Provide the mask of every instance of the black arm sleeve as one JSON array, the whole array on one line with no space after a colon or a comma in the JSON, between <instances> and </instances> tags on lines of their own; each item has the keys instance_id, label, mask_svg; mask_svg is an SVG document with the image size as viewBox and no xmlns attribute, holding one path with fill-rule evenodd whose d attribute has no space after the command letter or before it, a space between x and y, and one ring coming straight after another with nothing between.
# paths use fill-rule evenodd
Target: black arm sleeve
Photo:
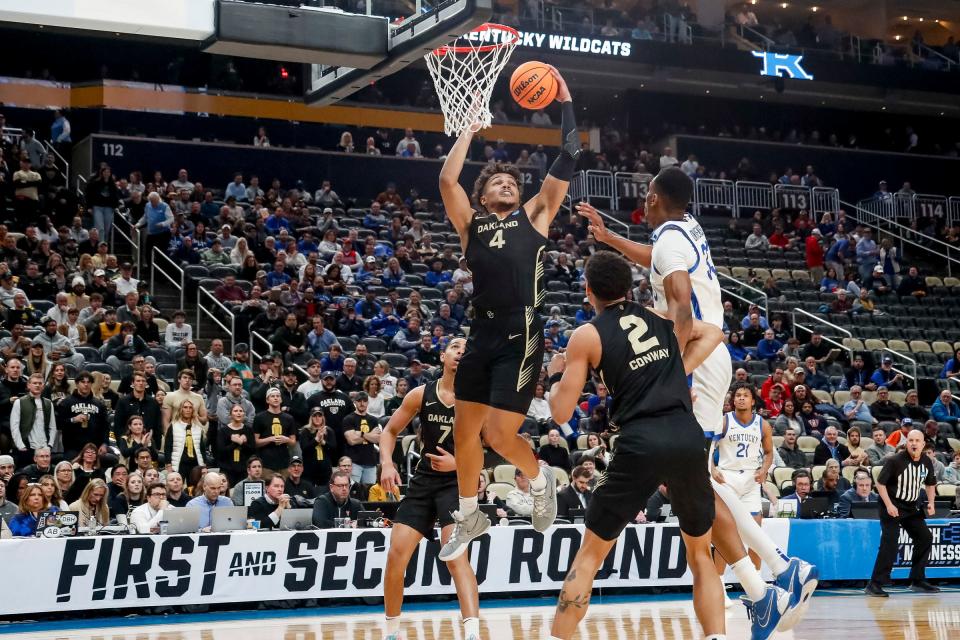
<instances>
[{"instance_id":1,"label":"black arm sleeve","mask_svg":"<svg viewBox=\"0 0 960 640\"><path fill-rule=\"evenodd\" d=\"M574 108L572 101L562 102L562 116L561 127L562 137L560 154L552 165L548 174L560 180L569 182L573 175L580 152L580 147L576 125Z\"/></svg>"}]
</instances>

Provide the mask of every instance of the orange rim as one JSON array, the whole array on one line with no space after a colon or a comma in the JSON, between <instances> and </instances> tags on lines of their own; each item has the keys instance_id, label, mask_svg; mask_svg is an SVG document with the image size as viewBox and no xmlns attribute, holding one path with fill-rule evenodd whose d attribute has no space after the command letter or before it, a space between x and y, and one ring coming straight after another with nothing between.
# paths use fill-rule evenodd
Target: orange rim
<instances>
[{"instance_id":1,"label":"orange rim","mask_svg":"<svg viewBox=\"0 0 960 640\"><path fill-rule=\"evenodd\" d=\"M508 41L478 46L442 46L430 52L434 55L444 55L449 52L458 53L470 53L474 52L481 53L492 51L496 49L512 45L516 43L519 39L519 33L515 28L500 24L494 23L486 23L477 27L466 35L477 33L482 33L486 31L500 31L508 33L511 37Z\"/></svg>"}]
</instances>

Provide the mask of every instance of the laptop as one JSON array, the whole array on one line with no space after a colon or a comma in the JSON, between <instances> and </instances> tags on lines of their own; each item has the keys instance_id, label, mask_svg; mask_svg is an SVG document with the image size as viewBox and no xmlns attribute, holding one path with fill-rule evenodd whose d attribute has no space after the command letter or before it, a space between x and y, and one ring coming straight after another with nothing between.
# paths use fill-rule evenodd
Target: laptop
<instances>
[{"instance_id":1,"label":"laptop","mask_svg":"<svg viewBox=\"0 0 960 640\"><path fill-rule=\"evenodd\" d=\"M850 517L854 519L880 519L878 502L853 502L851 505Z\"/></svg>"},{"instance_id":2,"label":"laptop","mask_svg":"<svg viewBox=\"0 0 960 640\"><path fill-rule=\"evenodd\" d=\"M364 510L358 512L357 519L357 528L372 528L376 526L375 523L383 517L379 511L372 511Z\"/></svg>"},{"instance_id":3,"label":"laptop","mask_svg":"<svg viewBox=\"0 0 960 640\"><path fill-rule=\"evenodd\" d=\"M55 512L42 512L39 517L38 524L35 535L36 537L51 538L55 538L72 537L78 535L79 512L63 511Z\"/></svg>"},{"instance_id":4,"label":"laptop","mask_svg":"<svg viewBox=\"0 0 960 640\"><path fill-rule=\"evenodd\" d=\"M949 498L935 498L934 506L935 510L934 514L931 518L938 519L949 518L952 507L952 500Z\"/></svg>"},{"instance_id":5,"label":"laptop","mask_svg":"<svg viewBox=\"0 0 960 640\"><path fill-rule=\"evenodd\" d=\"M581 524L584 522L585 514L585 508L581 506L576 506L568 509L567 518L572 524Z\"/></svg>"},{"instance_id":6,"label":"laptop","mask_svg":"<svg viewBox=\"0 0 960 640\"><path fill-rule=\"evenodd\" d=\"M246 530L247 526L247 506L219 507L212 509L211 528L211 532L222 532Z\"/></svg>"},{"instance_id":7,"label":"laptop","mask_svg":"<svg viewBox=\"0 0 960 640\"><path fill-rule=\"evenodd\" d=\"M279 526L280 530L306 530L313 527L312 519L313 509L285 509L281 515Z\"/></svg>"},{"instance_id":8,"label":"laptop","mask_svg":"<svg viewBox=\"0 0 960 640\"><path fill-rule=\"evenodd\" d=\"M822 518L831 511L832 506L829 498L830 492L821 492L815 491L810 494L806 500L801 503L799 515L801 519L815 519Z\"/></svg>"},{"instance_id":9,"label":"laptop","mask_svg":"<svg viewBox=\"0 0 960 640\"><path fill-rule=\"evenodd\" d=\"M478 506L479 510L485 514L492 520L493 524L499 524L499 516L497 515L497 511L500 507L495 504L479 504Z\"/></svg>"},{"instance_id":10,"label":"laptop","mask_svg":"<svg viewBox=\"0 0 960 640\"><path fill-rule=\"evenodd\" d=\"M167 535L179 534L195 533L199 531L200 514L200 510L196 508L172 508L164 510L163 518L167 523Z\"/></svg>"},{"instance_id":11,"label":"laptop","mask_svg":"<svg viewBox=\"0 0 960 640\"><path fill-rule=\"evenodd\" d=\"M382 516L390 520L395 519L396 513L400 504L399 502L363 502L363 509L370 511L375 511L380 512Z\"/></svg>"}]
</instances>

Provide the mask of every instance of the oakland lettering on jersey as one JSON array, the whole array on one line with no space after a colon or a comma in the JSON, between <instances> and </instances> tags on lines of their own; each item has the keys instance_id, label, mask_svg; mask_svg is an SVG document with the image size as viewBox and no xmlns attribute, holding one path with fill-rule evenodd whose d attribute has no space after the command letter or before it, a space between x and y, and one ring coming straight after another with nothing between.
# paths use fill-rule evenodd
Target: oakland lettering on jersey
<instances>
[{"instance_id":1,"label":"oakland lettering on jersey","mask_svg":"<svg viewBox=\"0 0 960 640\"><path fill-rule=\"evenodd\" d=\"M510 220L508 221L498 221L479 224L477 228L477 234L496 229L505 229L519 226L518 220Z\"/></svg>"},{"instance_id":2,"label":"oakland lettering on jersey","mask_svg":"<svg viewBox=\"0 0 960 640\"><path fill-rule=\"evenodd\" d=\"M658 361L669 357L669 350L664 348L651 351L629 361L628 365L631 370L637 370L642 368L652 362Z\"/></svg>"},{"instance_id":3,"label":"oakland lettering on jersey","mask_svg":"<svg viewBox=\"0 0 960 640\"><path fill-rule=\"evenodd\" d=\"M439 414L435 414L431 413L427 415L427 419L431 422L443 424L447 424L452 425L454 422L454 417L451 415Z\"/></svg>"}]
</instances>

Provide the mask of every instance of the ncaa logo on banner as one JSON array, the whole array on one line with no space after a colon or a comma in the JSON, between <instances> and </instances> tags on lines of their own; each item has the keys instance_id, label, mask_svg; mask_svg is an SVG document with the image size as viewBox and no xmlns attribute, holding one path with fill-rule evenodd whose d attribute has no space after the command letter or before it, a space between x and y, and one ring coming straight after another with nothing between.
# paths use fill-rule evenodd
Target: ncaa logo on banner
<instances>
[{"instance_id":1,"label":"ncaa logo on banner","mask_svg":"<svg viewBox=\"0 0 960 640\"><path fill-rule=\"evenodd\" d=\"M951 522L946 524L928 524L932 537L932 544L930 556L927 567L936 567L960 568L960 522ZM910 568L914 553L914 545L910 537L905 531L901 530L898 542L898 555L894 565L895 568Z\"/></svg>"},{"instance_id":2,"label":"ncaa logo on banner","mask_svg":"<svg viewBox=\"0 0 960 640\"><path fill-rule=\"evenodd\" d=\"M763 66L760 75L777 77L786 76L794 79L809 80L813 80L814 76L806 71L801 65L803 55L784 54L762 51L752 51L752 56L763 59Z\"/></svg>"}]
</instances>

